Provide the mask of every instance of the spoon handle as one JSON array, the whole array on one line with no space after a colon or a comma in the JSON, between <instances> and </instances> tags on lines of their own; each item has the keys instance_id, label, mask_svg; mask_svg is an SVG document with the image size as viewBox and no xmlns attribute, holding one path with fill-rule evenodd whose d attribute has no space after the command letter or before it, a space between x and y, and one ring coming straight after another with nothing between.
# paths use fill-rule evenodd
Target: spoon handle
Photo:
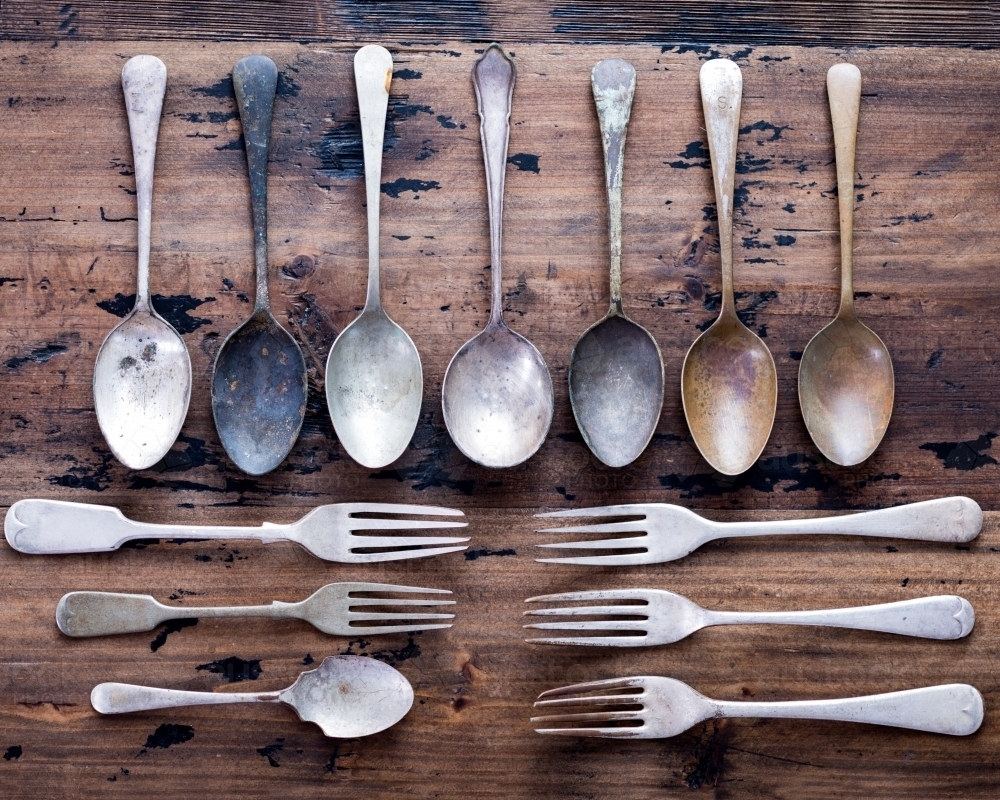
<instances>
[{"instance_id":1,"label":"spoon handle","mask_svg":"<svg viewBox=\"0 0 1000 800\"><path fill-rule=\"evenodd\" d=\"M509 120L516 75L514 64L497 43L490 45L473 67L473 82L477 99L478 112L481 120L480 132L485 164L490 227L492 288L490 324L500 323L502 319L502 279L501 256L503 198L509 135Z\"/></svg>"},{"instance_id":2,"label":"spoon handle","mask_svg":"<svg viewBox=\"0 0 1000 800\"><path fill-rule=\"evenodd\" d=\"M277 68L272 60L262 55L253 55L242 59L234 66L232 77L239 111L246 151L250 186L255 248L256 286L255 310L269 310L268 283L267 223L267 167L272 113L278 78Z\"/></svg>"},{"instance_id":3,"label":"spoon handle","mask_svg":"<svg viewBox=\"0 0 1000 800\"><path fill-rule=\"evenodd\" d=\"M129 123L137 198L138 234L138 269L136 310L150 311L149 271L151 226L152 189L158 132L166 86L166 68L161 60L152 55L140 55L129 59L123 67L121 79Z\"/></svg>"},{"instance_id":4,"label":"spoon handle","mask_svg":"<svg viewBox=\"0 0 1000 800\"><path fill-rule=\"evenodd\" d=\"M381 306L380 289L379 238L380 232L380 201L382 158L389 92L392 75L393 63L391 55L384 47L369 44L357 51L354 60L354 68L362 135L367 211L369 267L366 308L376 309Z\"/></svg>"},{"instance_id":5,"label":"spoon handle","mask_svg":"<svg viewBox=\"0 0 1000 800\"><path fill-rule=\"evenodd\" d=\"M742 76L739 67L729 59L713 59L705 62L700 71L700 85L716 196L723 282L721 315L736 316L733 292L733 205L737 144L741 106Z\"/></svg>"},{"instance_id":6,"label":"spoon handle","mask_svg":"<svg viewBox=\"0 0 1000 800\"><path fill-rule=\"evenodd\" d=\"M847 313L853 315L854 306L853 287L853 237L854 177L857 131L861 93L861 72L854 64L842 63L830 68L827 74L827 85L834 136L837 176L840 225L841 259L841 298L838 316Z\"/></svg>"},{"instance_id":7,"label":"spoon handle","mask_svg":"<svg viewBox=\"0 0 1000 800\"><path fill-rule=\"evenodd\" d=\"M627 129L636 83L635 69L630 63L621 59L612 58L601 61L592 69L592 87L600 125L604 155L608 209L609 252L610 256L610 291L612 312L622 313L621 276L622 246L622 189L623 161Z\"/></svg>"},{"instance_id":8,"label":"spoon handle","mask_svg":"<svg viewBox=\"0 0 1000 800\"><path fill-rule=\"evenodd\" d=\"M263 702L280 702L279 693L242 693L185 691L118 683L101 683L94 687L91 694L91 703L95 710L102 714L116 714L187 706Z\"/></svg>"}]
</instances>

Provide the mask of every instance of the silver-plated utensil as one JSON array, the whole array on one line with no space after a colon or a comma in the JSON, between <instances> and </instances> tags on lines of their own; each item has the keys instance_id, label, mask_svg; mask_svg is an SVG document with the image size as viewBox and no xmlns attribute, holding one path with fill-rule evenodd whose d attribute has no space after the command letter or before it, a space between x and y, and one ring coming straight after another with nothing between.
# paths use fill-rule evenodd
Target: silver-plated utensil
<instances>
[{"instance_id":1,"label":"silver-plated utensil","mask_svg":"<svg viewBox=\"0 0 1000 800\"><path fill-rule=\"evenodd\" d=\"M680 595L668 591L647 589L625 589L569 592L533 597L524 601L544 603L563 602L581 603L598 602L606 605L584 605L528 610L524 615L588 617L584 620L534 623L523 627L551 631L601 632L595 636L570 635L528 639L539 644L633 647L672 644L706 627L724 625L769 624L826 626L888 633L932 639L953 640L968 636L976 619L971 604L963 598L952 595L925 597L883 604L846 608L768 612L735 612L707 610Z\"/></svg>"},{"instance_id":2,"label":"silver-plated utensil","mask_svg":"<svg viewBox=\"0 0 1000 800\"><path fill-rule=\"evenodd\" d=\"M611 305L607 314L584 333L571 354L569 373L569 394L575 418L584 440L598 459L611 467L621 467L634 461L648 445L660 417L664 390L664 370L660 351L653 337L624 313L621 287L622 237L622 176L626 134L636 82L635 70L631 64L621 59L607 59L597 64L592 70L592 87L600 123L604 153L609 226L610 276Z\"/></svg>"},{"instance_id":3,"label":"silver-plated utensil","mask_svg":"<svg viewBox=\"0 0 1000 800\"><path fill-rule=\"evenodd\" d=\"M276 692L237 693L184 691L117 683L103 683L93 687L90 704L101 714L115 714L190 706L241 703L282 703L293 708L302 721L316 723L327 737L354 738L374 734L394 725L408 713L413 703L413 690L406 678L392 667L376 659L347 655L327 657L318 668L303 672L289 688Z\"/></svg>"},{"instance_id":4,"label":"silver-plated utensil","mask_svg":"<svg viewBox=\"0 0 1000 800\"><path fill-rule=\"evenodd\" d=\"M242 125L249 173L255 249L256 295L253 315L226 338L216 357L212 385L213 413L218 434L229 457L244 472L255 475L269 472L284 460L297 440L304 419L307 396L307 372L304 358L297 342L276 320L270 310L268 286L267 213L267 166L272 112L278 76L276 65L267 56L255 55L240 60L233 69L233 82Z\"/></svg>"},{"instance_id":5,"label":"silver-plated utensil","mask_svg":"<svg viewBox=\"0 0 1000 800\"><path fill-rule=\"evenodd\" d=\"M166 606L148 595L87 591L66 593L57 604L56 621L61 632L76 638L150 631L167 620L228 617L264 617L274 619L301 619L311 624L323 633L344 636L365 636L448 628L452 623L428 622L454 619L453 614L415 612L414 608L455 604L453 600L431 599L407 599L383 596L399 594L452 594L445 590L372 583L332 583L322 587L304 600L292 603L275 601L269 605L196 607Z\"/></svg>"},{"instance_id":6,"label":"silver-plated utensil","mask_svg":"<svg viewBox=\"0 0 1000 800\"><path fill-rule=\"evenodd\" d=\"M416 347L406 332L387 315L380 301L379 214L382 150L393 61L386 48L370 45L357 51L354 61L364 155L368 227L369 271L367 298L363 311L335 340L328 357L325 381L328 408L339 440L353 460L369 468L380 468L393 462L404 452L412 437L419 418L422 395L422 366Z\"/></svg>"},{"instance_id":7,"label":"silver-plated utensil","mask_svg":"<svg viewBox=\"0 0 1000 800\"><path fill-rule=\"evenodd\" d=\"M443 415L448 430L457 447L471 460L488 467L500 468L514 466L530 458L542 445L552 420L554 399L551 377L542 355L526 338L510 330L503 321L502 310L501 250L503 195L509 133L509 118L515 78L515 66L498 45L492 44L473 67L473 79L481 122L480 131L485 163L489 205L492 285L491 313L487 326L458 350L448 366L442 388Z\"/></svg>"},{"instance_id":8,"label":"silver-plated utensil","mask_svg":"<svg viewBox=\"0 0 1000 800\"><path fill-rule=\"evenodd\" d=\"M445 516L464 516L462 511L440 507L378 503L341 503L317 507L299 520L289 524L264 523L261 527L199 526L144 523L128 519L115 507L37 499L17 501L7 512L4 525L6 539L14 549L31 554L58 554L114 551L127 541L138 539L252 539L267 543L289 541L297 543L317 558L344 563L369 563L432 556L465 550L468 537L357 535L357 531L372 532L466 527L466 522L405 519L359 518L356 514L379 514Z\"/></svg>"},{"instance_id":9,"label":"silver-plated utensil","mask_svg":"<svg viewBox=\"0 0 1000 800\"><path fill-rule=\"evenodd\" d=\"M538 533L642 534L630 537L543 544L538 547L600 551L629 550L634 552L594 556L535 559L542 562L607 566L618 566L660 563L682 558L709 541L722 538L753 536L820 534L864 536L955 543L972 541L982 528L983 512L976 502L966 497L948 497L866 512L818 518L774 521L722 523L708 520L683 507L657 503L635 504L566 510L535 515L544 518L640 517L624 521L543 529Z\"/></svg>"},{"instance_id":10,"label":"silver-plated utensil","mask_svg":"<svg viewBox=\"0 0 1000 800\"><path fill-rule=\"evenodd\" d=\"M969 735L979 729L983 719L983 699L978 690L968 684L948 684L868 696L834 699L774 702L720 701L706 697L680 681L666 677L642 676L589 682L546 691L540 695L535 707L550 709L578 708L583 710L532 718L537 733L570 736L645 739L677 736L702 721L728 717L782 718L856 722L953 735Z\"/></svg>"},{"instance_id":11,"label":"silver-plated utensil","mask_svg":"<svg viewBox=\"0 0 1000 800\"><path fill-rule=\"evenodd\" d=\"M137 201L138 231L138 279L135 305L131 313L108 334L98 354L93 379L95 411L102 433L115 456L130 469L144 469L158 462L172 446L182 427L189 405L192 380L191 362L185 343L177 331L156 312L151 303L149 281L152 190L158 131L166 85L166 69L162 61L152 55L139 55L128 60L122 69L122 83L131 134Z\"/></svg>"}]
</instances>

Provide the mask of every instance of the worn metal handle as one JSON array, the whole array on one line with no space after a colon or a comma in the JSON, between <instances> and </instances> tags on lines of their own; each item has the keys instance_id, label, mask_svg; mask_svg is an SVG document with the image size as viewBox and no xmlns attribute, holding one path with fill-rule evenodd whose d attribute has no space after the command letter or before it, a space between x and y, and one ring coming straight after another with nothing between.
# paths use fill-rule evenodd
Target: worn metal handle
<instances>
[{"instance_id":1,"label":"worn metal handle","mask_svg":"<svg viewBox=\"0 0 1000 800\"><path fill-rule=\"evenodd\" d=\"M149 283L152 189L158 132L166 87L167 69L161 60L151 55L139 55L128 60L122 70L121 78L131 137L137 200L138 234L138 268L136 310L150 311L150 288Z\"/></svg>"},{"instance_id":2,"label":"worn metal handle","mask_svg":"<svg viewBox=\"0 0 1000 800\"><path fill-rule=\"evenodd\" d=\"M630 63L621 59L607 59L598 63L592 70L592 87L600 125L604 155L608 212L608 232L609 240L611 313L622 313L621 272L622 250L622 196L623 162L626 136L636 83L635 69Z\"/></svg>"},{"instance_id":3,"label":"worn metal handle","mask_svg":"<svg viewBox=\"0 0 1000 800\"><path fill-rule=\"evenodd\" d=\"M857 133L861 93L861 72L854 64L842 63L830 68L827 74L827 85L834 136L837 176L840 223L841 267L841 298L838 316L854 316L853 276L853 241L854 177Z\"/></svg>"},{"instance_id":4,"label":"worn metal handle","mask_svg":"<svg viewBox=\"0 0 1000 800\"><path fill-rule=\"evenodd\" d=\"M167 689L118 683L101 683L94 687L91 694L91 703L95 710L102 714L115 714L186 706L280 701L279 693L243 693L201 692Z\"/></svg>"},{"instance_id":5,"label":"worn metal handle","mask_svg":"<svg viewBox=\"0 0 1000 800\"><path fill-rule=\"evenodd\" d=\"M253 55L242 59L235 65L232 76L245 143L250 186L255 248L256 288L255 310L269 310L267 232L267 167L272 115L278 76L276 65L270 58L262 55Z\"/></svg>"},{"instance_id":6,"label":"worn metal handle","mask_svg":"<svg viewBox=\"0 0 1000 800\"><path fill-rule=\"evenodd\" d=\"M480 133L484 157L488 195L491 253L492 291L490 324L502 323L502 277L501 254L503 198L509 135L509 120L516 74L513 62L496 43L490 45L474 66L472 73L479 115L481 120Z\"/></svg>"}]
</instances>

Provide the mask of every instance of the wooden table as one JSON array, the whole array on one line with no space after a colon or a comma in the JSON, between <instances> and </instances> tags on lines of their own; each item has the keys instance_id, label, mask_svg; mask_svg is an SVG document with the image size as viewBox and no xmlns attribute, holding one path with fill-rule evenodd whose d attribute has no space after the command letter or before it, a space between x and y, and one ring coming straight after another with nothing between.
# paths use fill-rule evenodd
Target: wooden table
<instances>
[{"instance_id":1,"label":"wooden table","mask_svg":"<svg viewBox=\"0 0 1000 800\"><path fill-rule=\"evenodd\" d=\"M41 4L7 1L0 12L0 209L3 412L0 416L0 504L38 496L118 506L135 519L228 524L291 521L320 503L354 500L432 503L464 509L473 539L465 555L363 568L322 563L294 546L164 542L104 555L28 558L0 544L0 784L8 797L153 797L660 797L712 791L716 797L995 797L1000 691L995 673L1000 606L993 579L1000 561L996 394L1000 357L997 329L997 50L951 45L998 44L994 4L881 4L859 18L849 5L805 3L776 12L754 2L729 22L687 2L623 8L524 4L519 18L494 3L315 3ZM500 472L474 467L454 448L441 421L440 383L451 354L487 320L489 252L483 172L470 68L490 38L505 40L518 65L505 202L505 312L512 327L537 344L552 370L557 406L549 440L525 466ZM226 458L211 423L209 376L220 341L248 315L252 286L247 174L229 71L242 55L267 52L283 74L274 116L270 186L271 288L276 311L308 352L311 394L306 426L287 463L263 478L243 476ZM185 336L195 369L191 408L181 437L163 463L143 472L126 471L107 450L94 417L90 381L99 343L132 303L136 230L132 158L118 75L126 58L145 51L161 56L169 70L155 183L152 280L156 306ZM777 423L760 462L735 480L713 474L692 446L677 390L684 351L718 312L719 264L714 205L696 77L702 61L717 54L734 58L745 74L736 223L736 278L740 315L770 346L780 375ZM350 461L335 439L321 388L327 348L363 304L367 266L362 171L351 58L359 42L388 43L395 59L382 193L383 300L420 349L425 373L424 411L410 450L392 468L371 472ZM987 721L974 737L956 738L846 724L740 720L704 724L673 740L630 742L538 738L527 721L537 693L568 682L629 674L670 674L717 698L796 699L879 692L935 683L972 682L985 694ZM647 453L626 469L603 468L582 444L567 401L566 369L573 342L607 307L605 212L599 139L588 77L593 63L615 54L636 64L638 84L625 166L624 291L627 312L654 334L664 354L667 388L662 419ZM888 505L964 493L987 508L985 531L968 547L823 537L717 542L676 563L620 571L535 564L535 511L630 501L677 502L717 519L774 519ZM608 652L533 647L523 643L522 599L554 590L630 586L670 588L714 609L818 608L960 592L976 607L977 629L962 642L932 642L850 631L751 627L707 630L669 648ZM858 312L888 343L898 377L895 413L884 443L868 462L848 470L823 461L802 425L796 394L798 360L807 341L834 313L839 283L835 178L824 72L844 58L859 64L864 80L857 163L856 278ZM458 616L453 630L355 640L323 636L303 623L204 621L141 635L72 641L58 633L52 615L61 593L79 588L145 592L182 605L300 599L325 582L355 578L454 589ZM282 709L225 707L100 718L87 702L91 686L105 679L209 690L282 688L306 665L336 652L372 655L398 667L416 688L415 708L396 728L366 739L333 742Z\"/></svg>"}]
</instances>

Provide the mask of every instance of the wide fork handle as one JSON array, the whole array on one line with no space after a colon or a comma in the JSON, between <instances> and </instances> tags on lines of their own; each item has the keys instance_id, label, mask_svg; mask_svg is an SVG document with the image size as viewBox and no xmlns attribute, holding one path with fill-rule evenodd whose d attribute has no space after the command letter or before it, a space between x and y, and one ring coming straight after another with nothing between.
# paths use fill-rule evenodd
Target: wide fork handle
<instances>
[{"instance_id":1,"label":"wide fork handle","mask_svg":"<svg viewBox=\"0 0 1000 800\"><path fill-rule=\"evenodd\" d=\"M953 735L970 735L979 728L983 719L983 698L974 687L964 684L949 684L875 695L842 699L775 702L742 702L712 701L717 717L741 717L825 720L865 723Z\"/></svg>"},{"instance_id":2,"label":"wide fork handle","mask_svg":"<svg viewBox=\"0 0 1000 800\"><path fill-rule=\"evenodd\" d=\"M184 691L117 683L103 683L94 687L91 694L91 703L95 710L103 714L115 714L186 706L279 701L279 693L227 693Z\"/></svg>"}]
</instances>

